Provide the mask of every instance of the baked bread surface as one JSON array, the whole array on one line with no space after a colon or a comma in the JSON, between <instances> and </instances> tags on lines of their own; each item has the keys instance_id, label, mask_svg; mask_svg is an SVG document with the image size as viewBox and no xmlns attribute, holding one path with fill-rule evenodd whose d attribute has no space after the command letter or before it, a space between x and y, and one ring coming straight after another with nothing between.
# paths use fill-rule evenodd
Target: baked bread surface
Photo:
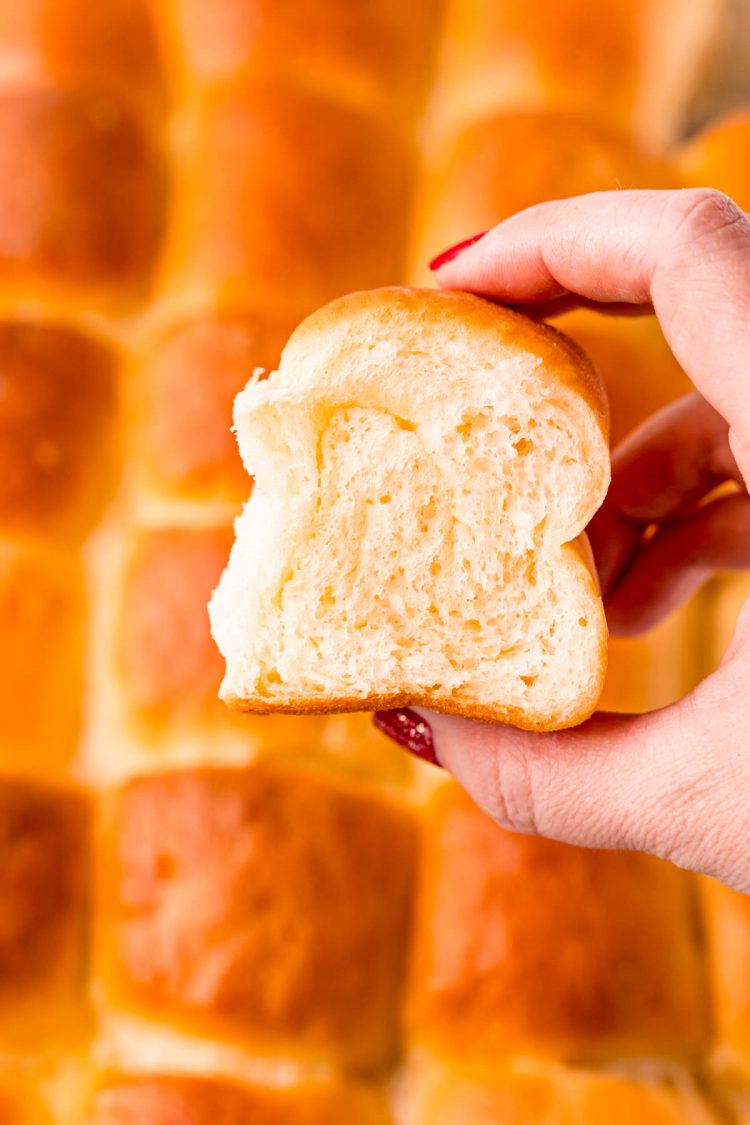
<instances>
[{"instance_id":1,"label":"baked bread surface","mask_svg":"<svg viewBox=\"0 0 750 1125\"><path fill-rule=\"evenodd\" d=\"M606 624L585 546L579 537L605 495L609 479L606 400L594 368L568 339L548 327L468 294L393 288L353 294L333 302L304 321L289 340L277 372L262 384L252 380L235 402L235 421L242 460L255 479L254 493L236 524L236 543L210 607L213 634L228 665L220 694L239 710L313 712L420 705L483 720L510 722L527 729L554 729L580 722L592 712L600 693L606 664Z\"/></svg>"}]
</instances>

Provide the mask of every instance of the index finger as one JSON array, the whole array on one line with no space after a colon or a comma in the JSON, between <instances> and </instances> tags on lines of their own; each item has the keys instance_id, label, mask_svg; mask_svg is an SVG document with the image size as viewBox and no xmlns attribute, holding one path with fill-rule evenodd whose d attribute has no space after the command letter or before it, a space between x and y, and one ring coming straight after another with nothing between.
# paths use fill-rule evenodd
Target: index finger
<instances>
[{"instance_id":1,"label":"index finger","mask_svg":"<svg viewBox=\"0 0 750 1125\"><path fill-rule=\"evenodd\" d=\"M537 205L506 220L435 272L443 287L464 289L511 304L534 306L571 294L602 303L652 304L675 357L708 402L729 422L733 449L746 481L750 476L750 380L746 366L750 340L750 220L729 198L713 190L700 188L680 191L628 191L599 193Z\"/></svg>"}]
</instances>

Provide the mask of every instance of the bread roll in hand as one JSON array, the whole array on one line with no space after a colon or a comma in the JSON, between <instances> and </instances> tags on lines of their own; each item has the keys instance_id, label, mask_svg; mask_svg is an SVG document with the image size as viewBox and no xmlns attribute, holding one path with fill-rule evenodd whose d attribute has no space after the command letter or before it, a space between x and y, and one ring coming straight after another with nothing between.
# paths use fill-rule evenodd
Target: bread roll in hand
<instances>
[{"instance_id":1,"label":"bread roll in hand","mask_svg":"<svg viewBox=\"0 0 750 1125\"><path fill-rule=\"evenodd\" d=\"M255 480L254 491L236 525L236 543L209 608L213 634L228 665L220 694L233 708L258 712L318 712L392 708L410 705L542 731L579 723L593 711L602 686L606 661L606 624L583 530L603 499L609 482L606 399L595 369L571 341L545 325L466 293L390 288L343 296L315 313L297 328L284 350L279 369L263 382L253 379L235 400L235 426L245 467Z\"/></svg>"}]
</instances>

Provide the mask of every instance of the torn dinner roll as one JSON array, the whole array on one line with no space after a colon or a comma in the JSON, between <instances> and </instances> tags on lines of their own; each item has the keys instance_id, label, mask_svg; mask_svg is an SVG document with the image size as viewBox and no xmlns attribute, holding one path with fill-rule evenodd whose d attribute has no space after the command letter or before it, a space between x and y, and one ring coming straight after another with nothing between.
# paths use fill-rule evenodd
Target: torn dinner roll
<instances>
[{"instance_id":1,"label":"torn dinner roll","mask_svg":"<svg viewBox=\"0 0 750 1125\"><path fill-rule=\"evenodd\" d=\"M278 370L263 383L252 380L235 402L235 421L243 463L255 479L255 490L236 526L236 545L210 605L212 632L227 663L221 696L238 710L304 712L347 711L410 705L546 731L580 722L594 710L606 666L606 628L602 605L581 533L604 497L609 479L606 400L595 369L568 339L546 326L468 294L391 288L348 295L307 318L288 342Z\"/></svg>"}]
</instances>

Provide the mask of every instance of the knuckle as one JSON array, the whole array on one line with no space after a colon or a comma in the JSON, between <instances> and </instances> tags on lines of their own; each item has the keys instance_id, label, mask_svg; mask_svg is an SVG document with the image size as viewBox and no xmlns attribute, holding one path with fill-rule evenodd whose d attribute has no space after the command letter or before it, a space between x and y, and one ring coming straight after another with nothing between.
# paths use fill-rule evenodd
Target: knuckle
<instances>
[{"instance_id":1,"label":"knuckle","mask_svg":"<svg viewBox=\"0 0 750 1125\"><path fill-rule=\"evenodd\" d=\"M674 193L669 210L669 218L672 225L672 237L678 247L688 244L693 244L698 240L714 236L732 227L743 218L743 213L737 205L730 197L719 191L712 188L692 188Z\"/></svg>"},{"instance_id":2,"label":"knuckle","mask_svg":"<svg viewBox=\"0 0 750 1125\"><path fill-rule=\"evenodd\" d=\"M510 750L494 757L493 783L484 810L502 827L512 832L535 835L539 832L538 803L534 774L530 757L524 750Z\"/></svg>"}]
</instances>

